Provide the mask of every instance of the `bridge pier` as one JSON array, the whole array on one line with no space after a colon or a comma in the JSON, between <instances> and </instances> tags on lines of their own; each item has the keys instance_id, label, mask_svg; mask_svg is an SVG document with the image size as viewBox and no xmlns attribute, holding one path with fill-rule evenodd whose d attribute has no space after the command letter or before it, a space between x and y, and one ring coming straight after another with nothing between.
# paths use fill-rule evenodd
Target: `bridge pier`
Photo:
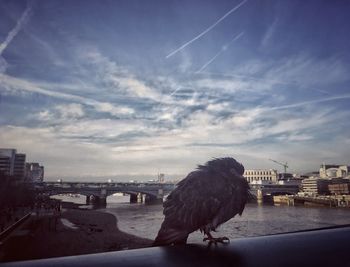
<instances>
[{"instance_id":1,"label":"bridge pier","mask_svg":"<svg viewBox=\"0 0 350 267\"><path fill-rule=\"evenodd\" d=\"M107 203L106 198L107 197L101 196L103 197L99 196L92 196L94 197L90 197L90 199L91 203L95 206L100 206L105 207Z\"/></svg>"},{"instance_id":2,"label":"bridge pier","mask_svg":"<svg viewBox=\"0 0 350 267\"><path fill-rule=\"evenodd\" d=\"M130 203L137 203L138 195L136 194L130 194Z\"/></svg>"},{"instance_id":3,"label":"bridge pier","mask_svg":"<svg viewBox=\"0 0 350 267\"><path fill-rule=\"evenodd\" d=\"M263 193L261 189L258 189L257 192L257 200L258 204L262 204L263 202Z\"/></svg>"},{"instance_id":4,"label":"bridge pier","mask_svg":"<svg viewBox=\"0 0 350 267\"><path fill-rule=\"evenodd\" d=\"M140 193L138 193L137 196L137 203L143 203L143 195Z\"/></svg>"},{"instance_id":5,"label":"bridge pier","mask_svg":"<svg viewBox=\"0 0 350 267\"><path fill-rule=\"evenodd\" d=\"M147 195L145 197L145 204L150 204L148 205L155 204L162 204L163 202L162 198L159 198L155 196Z\"/></svg>"},{"instance_id":6,"label":"bridge pier","mask_svg":"<svg viewBox=\"0 0 350 267\"><path fill-rule=\"evenodd\" d=\"M86 197L86 205L89 205L91 201L91 196L89 195L87 196Z\"/></svg>"},{"instance_id":7,"label":"bridge pier","mask_svg":"<svg viewBox=\"0 0 350 267\"><path fill-rule=\"evenodd\" d=\"M102 206L106 206L107 202L107 197L100 197L99 200L99 205Z\"/></svg>"},{"instance_id":8,"label":"bridge pier","mask_svg":"<svg viewBox=\"0 0 350 267\"><path fill-rule=\"evenodd\" d=\"M288 206L295 206L294 198L290 198L289 196L288 201Z\"/></svg>"}]
</instances>

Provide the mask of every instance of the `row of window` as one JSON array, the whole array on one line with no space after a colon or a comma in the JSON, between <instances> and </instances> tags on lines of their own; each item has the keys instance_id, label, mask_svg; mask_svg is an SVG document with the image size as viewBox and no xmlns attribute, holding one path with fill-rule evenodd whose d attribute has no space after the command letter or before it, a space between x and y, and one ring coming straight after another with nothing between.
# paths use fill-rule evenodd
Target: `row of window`
<instances>
[{"instance_id":1,"label":"row of window","mask_svg":"<svg viewBox=\"0 0 350 267\"><path fill-rule=\"evenodd\" d=\"M271 176L269 177L246 177L246 178L248 182L257 181L261 180L272 181L272 177Z\"/></svg>"},{"instance_id":2,"label":"row of window","mask_svg":"<svg viewBox=\"0 0 350 267\"><path fill-rule=\"evenodd\" d=\"M269 171L245 171L245 175L270 175L274 173L275 172Z\"/></svg>"}]
</instances>

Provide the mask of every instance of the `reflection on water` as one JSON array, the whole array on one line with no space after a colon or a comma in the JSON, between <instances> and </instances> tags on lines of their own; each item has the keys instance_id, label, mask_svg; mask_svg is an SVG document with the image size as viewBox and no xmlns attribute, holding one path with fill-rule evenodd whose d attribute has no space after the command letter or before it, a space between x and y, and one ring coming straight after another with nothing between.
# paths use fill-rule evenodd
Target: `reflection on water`
<instances>
[{"instance_id":1,"label":"reflection on water","mask_svg":"<svg viewBox=\"0 0 350 267\"><path fill-rule=\"evenodd\" d=\"M243 212L242 216L237 216L219 227L216 236L226 236L230 238L253 236L315 228L330 226L335 225L346 224L350 222L350 209L311 207L272 206L268 205L259 206L256 204L248 204ZM128 196L112 196L107 199L107 208L102 210L115 215L118 220L118 226L120 230L139 236L147 238L154 239L158 231L163 220L162 205L130 204ZM200 232L196 232L190 235L189 242L202 242L203 236Z\"/></svg>"},{"instance_id":2,"label":"reflection on water","mask_svg":"<svg viewBox=\"0 0 350 267\"><path fill-rule=\"evenodd\" d=\"M56 199L61 200L67 202L72 202L72 203L85 205L86 203L86 196L85 196L78 194L64 194L60 195L55 195L50 197ZM113 195L107 197L107 202L110 203L129 203L129 198L131 198L127 195L125 195L125 196L119 193L117 193Z\"/></svg>"},{"instance_id":3,"label":"reflection on water","mask_svg":"<svg viewBox=\"0 0 350 267\"><path fill-rule=\"evenodd\" d=\"M315 228L349 223L350 219L350 211L343 209L315 208L280 206L273 206L267 205L259 206L256 204L248 204L243 212L242 216L237 216L219 227L216 236L226 236L230 238L253 236ZM112 203L107 206L106 211L116 215L118 219L118 227L123 231L139 236L154 239L158 231L163 220L162 205L157 205L149 206L140 204L116 203ZM190 235L189 242L201 242L204 236L198 231Z\"/></svg>"},{"instance_id":4,"label":"reflection on water","mask_svg":"<svg viewBox=\"0 0 350 267\"><path fill-rule=\"evenodd\" d=\"M67 195L61 194L63 195L57 195L51 196L51 198L60 200L68 202L72 202L78 204L86 204L86 197L81 195Z\"/></svg>"}]
</instances>

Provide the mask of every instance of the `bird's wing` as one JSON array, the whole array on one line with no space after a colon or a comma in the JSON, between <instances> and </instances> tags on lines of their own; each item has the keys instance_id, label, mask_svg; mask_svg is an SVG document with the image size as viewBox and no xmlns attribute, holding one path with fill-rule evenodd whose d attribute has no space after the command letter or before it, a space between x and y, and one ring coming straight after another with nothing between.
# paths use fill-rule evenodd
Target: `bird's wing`
<instances>
[{"instance_id":1,"label":"bird's wing","mask_svg":"<svg viewBox=\"0 0 350 267\"><path fill-rule=\"evenodd\" d=\"M168 197L164 205L164 212L165 218L164 223L164 227L178 228L187 230L189 233L198 229L210 223L220 210L230 199L232 195L232 187L225 181L217 177L210 177L210 174L199 171L196 171L191 173L183 180L179 183L177 187Z\"/></svg>"},{"instance_id":2,"label":"bird's wing","mask_svg":"<svg viewBox=\"0 0 350 267\"><path fill-rule=\"evenodd\" d=\"M248 198L248 189L249 187L247 183L244 183L240 184L231 184L232 192L231 198L226 202L225 203L216 215L212 223L213 228L215 228L219 225L227 221L232 218L237 214L241 215L243 211Z\"/></svg>"}]
</instances>

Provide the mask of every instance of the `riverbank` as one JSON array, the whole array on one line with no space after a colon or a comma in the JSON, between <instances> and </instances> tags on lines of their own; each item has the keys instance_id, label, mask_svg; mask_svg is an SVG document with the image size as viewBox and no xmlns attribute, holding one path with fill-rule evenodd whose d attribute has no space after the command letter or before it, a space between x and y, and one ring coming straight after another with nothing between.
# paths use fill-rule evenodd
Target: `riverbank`
<instances>
[{"instance_id":1,"label":"riverbank","mask_svg":"<svg viewBox=\"0 0 350 267\"><path fill-rule=\"evenodd\" d=\"M13 261L57 257L95 253L147 247L152 244L152 240L131 235L120 231L117 227L117 221L114 215L94 210L85 210L73 208L63 211L61 216L57 221L51 216L39 216L41 217L32 216L31 221L23 228L22 233L12 238L5 248L5 256L2 261Z\"/></svg>"}]
</instances>

